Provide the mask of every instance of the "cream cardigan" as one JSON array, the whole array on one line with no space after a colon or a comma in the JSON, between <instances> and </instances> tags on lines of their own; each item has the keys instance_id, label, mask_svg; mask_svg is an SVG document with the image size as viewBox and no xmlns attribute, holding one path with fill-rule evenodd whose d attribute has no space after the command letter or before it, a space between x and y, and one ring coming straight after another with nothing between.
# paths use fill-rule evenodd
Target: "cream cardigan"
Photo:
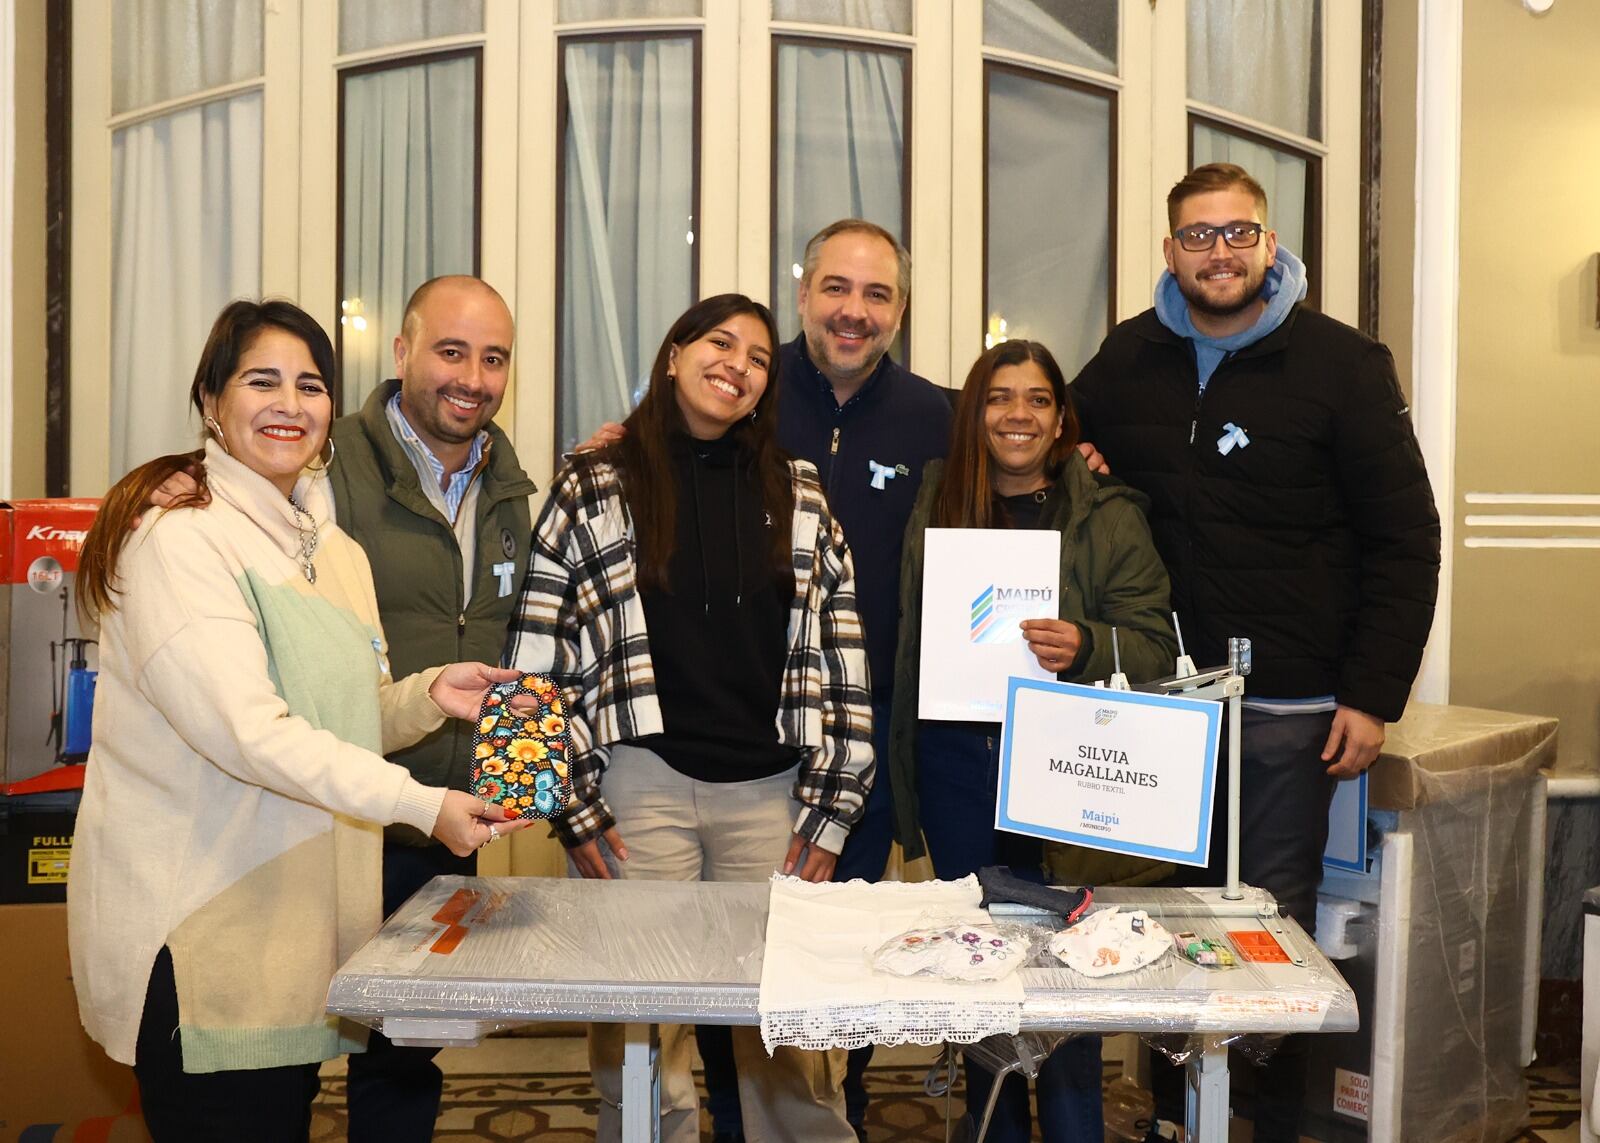
<instances>
[{"instance_id":1,"label":"cream cardigan","mask_svg":"<svg viewBox=\"0 0 1600 1143\"><path fill-rule=\"evenodd\" d=\"M333 525L321 522L315 586L307 582L296 559L300 538L289 503L270 483L210 444L206 459L211 506L148 514L119 557L117 607L103 618L93 738L69 879L69 938L73 976L85 1029L116 1060L132 1064L149 974L162 945L171 948L185 1071L200 1072L309 1063L362 1047L366 1034L324 1013L331 974L381 923L381 825L400 821L428 833L442 805L444 790L422 786L380 755L413 742L444 721L427 694L437 669L390 682L369 566L361 549ZM302 477L296 494L319 522L328 520L326 481Z\"/></svg>"}]
</instances>

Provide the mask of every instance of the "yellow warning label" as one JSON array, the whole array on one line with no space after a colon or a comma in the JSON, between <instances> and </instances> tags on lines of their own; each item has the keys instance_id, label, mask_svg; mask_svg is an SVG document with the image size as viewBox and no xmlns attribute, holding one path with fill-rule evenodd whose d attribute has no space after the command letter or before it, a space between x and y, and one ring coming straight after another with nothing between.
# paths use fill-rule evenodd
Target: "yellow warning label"
<instances>
[{"instance_id":1,"label":"yellow warning label","mask_svg":"<svg viewBox=\"0 0 1600 1143\"><path fill-rule=\"evenodd\" d=\"M28 851L28 884L64 884L67 880L72 850L68 848L33 848Z\"/></svg>"}]
</instances>

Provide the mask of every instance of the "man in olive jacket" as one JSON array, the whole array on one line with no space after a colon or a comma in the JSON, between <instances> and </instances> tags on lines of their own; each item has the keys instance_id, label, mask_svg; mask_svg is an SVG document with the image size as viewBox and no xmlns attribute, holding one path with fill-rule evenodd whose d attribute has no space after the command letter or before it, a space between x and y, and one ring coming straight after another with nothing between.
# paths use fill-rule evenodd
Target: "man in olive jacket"
<instances>
[{"instance_id":1,"label":"man in olive jacket","mask_svg":"<svg viewBox=\"0 0 1600 1143\"><path fill-rule=\"evenodd\" d=\"M337 450L329 471L338 525L361 545L369 559L395 678L437 664L467 660L499 662L517 589L526 571L531 533L530 496L535 490L504 433L492 422L508 383L514 328L509 310L496 290L475 277L455 276L432 279L413 294L394 345L397 378L377 387L360 410L334 422L332 438ZM443 1078L431 1059L436 1049L398 1048L374 1031L367 1052L349 1056L349 1138L353 1143L431 1139ZM474 874L476 857L462 859L415 831L392 826L385 837L383 871L386 916L438 873ZM389 756L424 783L464 789L468 781L473 728L449 719L444 726L412 747Z\"/></svg>"}]
</instances>

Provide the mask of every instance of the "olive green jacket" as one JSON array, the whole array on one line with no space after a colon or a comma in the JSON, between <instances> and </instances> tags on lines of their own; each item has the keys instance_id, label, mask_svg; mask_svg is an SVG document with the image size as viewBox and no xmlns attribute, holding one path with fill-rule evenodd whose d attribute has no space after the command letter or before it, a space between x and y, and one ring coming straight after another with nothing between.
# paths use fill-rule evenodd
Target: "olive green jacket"
<instances>
[{"instance_id":1,"label":"olive green jacket","mask_svg":"<svg viewBox=\"0 0 1600 1143\"><path fill-rule=\"evenodd\" d=\"M1146 502L1142 494L1112 478L1093 475L1075 450L1051 491L1050 504L1040 526L1057 530L1062 536L1058 618L1075 622L1084 636L1076 659L1058 678L1063 681L1087 683L1108 678L1114 672L1111 627L1116 627L1123 672L1135 683L1171 674L1177 650L1169 613L1169 578L1156 552L1143 511ZM896 837L910 859L923 854L916 779L916 741L925 533L929 525L945 462L936 460L928 464L906 533L901 579L901 611L891 721L888 766L893 787ZM1171 865L1049 842L1046 859L1055 880L1080 884L1146 884L1171 871Z\"/></svg>"},{"instance_id":2,"label":"olive green jacket","mask_svg":"<svg viewBox=\"0 0 1600 1143\"><path fill-rule=\"evenodd\" d=\"M381 620L389 648L393 677L401 678L426 667L461 661L501 662L509 619L527 569L531 532L530 496L536 491L503 431L491 422L476 503L475 573L470 601L464 601L462 551L450 524L428 499L415 467L389 425L384 408L399 383L391 380L372 392L360 411L335 420L332 434L338 451L329 470L338 525L364 549L371 565ZM473 727L448 719L442 728L389 757L425 784L464 789L469 777ZM493 569L507 563L514 565L506 578ZM408 830L407 840L425 840Z\"/></svg>"}]
</instances>

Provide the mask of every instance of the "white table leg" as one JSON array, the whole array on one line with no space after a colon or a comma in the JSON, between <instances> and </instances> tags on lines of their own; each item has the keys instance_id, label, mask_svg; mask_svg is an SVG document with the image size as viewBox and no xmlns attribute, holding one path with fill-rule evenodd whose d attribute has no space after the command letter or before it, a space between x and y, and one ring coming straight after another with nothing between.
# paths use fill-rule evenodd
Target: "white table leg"
<instances>
[{"instance_id":1,"label":"white table leg","mask_svg":"<svg viewBox=\"0 0 1600 1143\"><path fill-rule=\"evenodd\" d=\"M625 1028L625 1039L622 1075L621 1136L624 1143L660 1143L660 1102L659 1039L657 1025L627 1024Z\"/></svg>"},{"instance_id":2,"label":"white table leg","mask_svg":"<svg viewBox=\"0 0 1600 1143\"><path fill-rule=\"evenodd\" d=\"M1186 1109L1186 1139L1200 1143L1226 1143L1228 1138L1229 1096L1228 1051L1219 1036L1203 1036L1201 1047L1189 1057L1186 1067L1187 1092Z\"/></svg>"}]
</instances>

